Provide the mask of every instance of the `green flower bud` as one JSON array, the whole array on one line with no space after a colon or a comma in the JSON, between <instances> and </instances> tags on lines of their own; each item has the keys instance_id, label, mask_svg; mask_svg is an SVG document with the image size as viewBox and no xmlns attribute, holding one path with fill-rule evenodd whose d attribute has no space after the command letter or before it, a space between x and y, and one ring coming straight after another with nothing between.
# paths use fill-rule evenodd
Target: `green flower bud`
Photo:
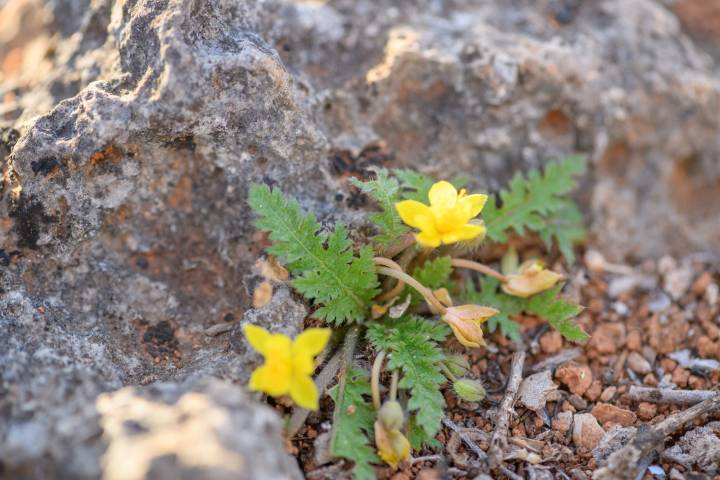
<instances>
[{"instance_id":1,"label":"green flower bud","mask_svg":"<svg viewBox=\"0 0 720 480\"><path fill-rule=\"evenodd\" d=\"M379 411L378 416L379 420L387 430L400 430L404 423L404 413L400 404L396 401L388 401L383 404Z\"/></svg>"},{"instance_id":2,"label":"green flower bud","mask_svg":"<svg viewBox=\"0 0 720 480\"><path fill-rule=\"evenodd\" d=\"M459 354L450 354L446 356L445 365L451 373L457 377L461 377L466 374L470 367L469 363L465 355Z\"/></svg>"},{"instance_id":3,"label":"green flower bud","mask_svg":"<svg viewBox=\"0 0 720 480\"><path fill-rule=\"evenodd\" d=\"M477 402L482 400L485 398L486 394L484 387L480 381L463 378L453 383L453 388L455 392L462 400L470 402Z\"/></svg>"}]
</instances>

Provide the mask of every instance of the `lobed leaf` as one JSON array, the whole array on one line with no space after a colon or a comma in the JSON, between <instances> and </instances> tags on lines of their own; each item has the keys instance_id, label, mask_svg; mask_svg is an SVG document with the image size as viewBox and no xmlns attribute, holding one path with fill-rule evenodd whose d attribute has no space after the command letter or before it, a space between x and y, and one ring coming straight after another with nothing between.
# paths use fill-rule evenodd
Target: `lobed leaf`
<instances>
[{"instance_id":1,"label":"lobed leaf","mask_svg":"<svg viewBox=\"0 0 720 480\"><path fill-rule=\"evenodd\" d=\"M379 227L382 233L374 237L375 242L382 246L388 245L409 231L408 227L404 225L395 207L395 203L400 200L399 192L400 188L398 181L394 178L390 177L388 170L383 168L372 168L377 177L373 180L363 182L356 178L351 178L351 182L363 192L371 196L377 203L381 210L380 212L370 214L369 219Z\"/></svg>"},{"instance_id":2,"label":"lobed leaf","mask_svg":"<svg viewBox=\"0 0 720 480\"><path fill-rule=\"evenodd\" d=\"M558 243L561 252L569 262L575 261L572 246L573 242L584 239L585 233L582 223L582 216L574 202L566 195L576 187L577 177L585 171L585 161L583 157L573 156L562 161L549 163L542 174L537 170L529 171L526 179L519 173L514 176L510 183L509 189L500 193L499 198L488 202L483 211L483 217L487 230L487 237L496 242L506 242L508 233L513 231L520 235L524 234L526 230L537 232L548 245L554 240Z\"/></svg>"},{"instance_id":3,"label":"lobed leaf","mask_svg":"<svg viewBox=\"0 0 720 480\"><path fill-rule=\"evenodd\" d=\"M340 224L328 235L321 231L321 227L312 214L304 214L295 200L285 198L278 189L271 190L267 185L253 184L250 187L249 204L257 216L255 223L258 228L269 231L273 244L267 249L287 266L293 277L292 284L294 288L320 306L313 316L339 324L347 322L359 322L365 319L371 301L378 292L378 282L372 259L373 255L369 247L362 248L356 257L353 252L346 228Z\"/></svg>"},{"instance_id":4,"label":"lobed leaf","mask_svg":"<svg viewBox=\"0 0 720 480\"><path fill-rule=\"evenodd\" d=\"M410 395L407 406L409 412L413 415L412 422L416 427L413 437L413 448L418 448L423 443L429 444L440 430L445 404L440 388L446 381L439 364L446 357L438 344L449 335L449 330L442 322L425 320L414 316L405 316L396 320L372 324L368 331L368 337L376 349L389 351L388 369L401 370L401 378L398 387L409 391Z\"/></svg>"},{"instance_id":5,"label":"lobed leaf","mask_svg":"<svg viewBox=\"0 0 720 480\"><path fill-rule=\"evenodd\" d=\"M335 434L335 444L331 454L351 460L355 463L354 470L355 478L359 480L371 480L376 478L376 474L372 464L380 461L377 456L370 440L374 435L375 412L372 405L363 398L370 395L369 375L365 370L353 369L348 370L342 404L339 410L342 413L334 426ZM335 401L337 397L338 389L337 385L329 391L331 398Z\"/></svg>"}]
</instances>

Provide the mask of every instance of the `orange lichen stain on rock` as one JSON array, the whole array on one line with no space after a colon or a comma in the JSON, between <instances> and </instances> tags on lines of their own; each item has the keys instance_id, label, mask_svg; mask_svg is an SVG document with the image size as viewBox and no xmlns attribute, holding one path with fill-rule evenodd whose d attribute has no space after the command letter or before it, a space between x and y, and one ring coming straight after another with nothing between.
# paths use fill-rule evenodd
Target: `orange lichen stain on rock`
<instances>
[{"instance_id":1,"label":"orange lichen stain on rock","mask_svg":"<svg viewBox=\"0 0 720 480\"><path fill-rule=\"evenodd\" d=\"M88 164L91 169L95 169L104 162L109 161L114 164L119 164L123 157L123 152L117 147L113 145L109 145L103 149L95 152L91 155Z\"/></svg>"},{"instance_id":2,"label":"orange lichen stain on rock","mask_svg":"<svg viewBox=\"0 0 720 480\"><path fill-rule=\"evenodd\" d=\"M563 137L571 134L573 129L573 123L570 117L561 109L552 109L545 114L538 124L538 131L545 137Z\"/></svg>"},{"instance_id":3,"label":"orange lichen stain on rock","mask_svg":"<svg viewBox=\"0 0 720 480\"><path fill-rule=\"evenodd\" d=\"M690 220L702 220L717 215L716 207L720 204L720 179L707 175L707 169L702 166L699 158L695 156L690 156L676 161L672 172L668 179L667 189L671 199L678 209L688 216Z\"/></svg>"},{"instance_id":4,"label":"orange lichen stain on rock","mask_svg":"<svg viewBox=\"0 0 720 480\"><path fill-rule=\"evenodd\" d=\"M623 139L612 141L605 149L598 163L598 169L601 174L605 175L609 175L620 179L625 177L623 176L629 162L630 150L627 142Z\"/></svg>"},{"instance_id":5,"label":"orange lichen stain on rock","mask_svg":"<svg viewBox=\"0 0 720 480\"><path fill-rule=\"evenodd\" d=\"M672 9L676 15L680 18L684 28L693 36L700 39L720 42L720 3L715 1L701 0L678 0L672 4Z\"/></svg>"},{"instance_id":6,"label":"orange lichen stain on rock","mask_svg":"<svg viewBox=\"0 0 720 480\"><path fill-rule=\"evenodd\" d=\"M192 178L188 175L184 175L178 180L177 184L168 197L168 204L174 209L188 212L192 210Z\"/></svg>"}]
</instances>

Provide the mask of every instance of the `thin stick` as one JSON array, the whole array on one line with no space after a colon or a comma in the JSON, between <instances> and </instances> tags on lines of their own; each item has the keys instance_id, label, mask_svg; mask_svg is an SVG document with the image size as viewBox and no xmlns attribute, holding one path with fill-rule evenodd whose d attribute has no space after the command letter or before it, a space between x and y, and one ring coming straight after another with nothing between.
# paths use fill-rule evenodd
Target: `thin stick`
<instances>
[{"instance_id":1,"label":"thin stick","mask_svg":"<svg viewBox=\"0 0 720 480\"><path fill-rule=\"evenodd\" d=\"M466 432L463 428L460 427L447 417L443 417L442 422L443 424L458 434L460 438L466 446L476 454L481 461L486 462L487 460L487 455L472 439Z\"/></svg>"},{"instance_id":2,"label":"thin stick","mask_svg":"<svg viewBox=\"0 0 720 480\"><path fill-rule=\"evenodd\" d=\"M359 336L359 326L355 325L349 329L345 337L342 350L340 374L337 394L335 400L335 405L333 413L333 427L330 440L330 452L334 451L337 432L335 427L338 423L341 412L340 411L344 402L344 397L347 380L347 370L351 367L355 349Z\"/></svg>"},{"instance_id":3,"label":"thin stick","mask_svg":"<svg viewBox=\"0 0 720 480\"><path fill-rule=\"evenodd\" d=\"M399 280L402 280L415 289L421 294L429 305L441 314L443 314L447 309L434 296L431 291L409 275L401 271L381 266L377 268L377 272L381 274L393 277Z\"/></svg>"},{"instance_id":4,"label":"thin stick","mask_svg":"<svg viewBox=\"0 0 720 480\"><path fill-rule=\"evenodd\" d=\"M507 277L499 272L483 264L470 260L465 259L453 258L451 262L452 266L462 268L470 269L493 277L499 279L503 283L507 281Z\"/></svg>"},{"instance_id":5,"label":"thin stick","mask_svg":"<svg viewBox=\"0 0 720 480\"><path fill-rule=\"evenodd\" d=\"M662 404L687 405L693 405L720 395L720 391L702 390L676 390L664 388L654 388L631 386L629 391L629 395L632 400L639 401L644 401Z\"/></svg>"},{"instance_id":6,"label":"thin stick","mask_svg":"<svg viewBox=\"0 0 720 480\"><path fill-rule=\"evenodd\" d=\"M342 362L343 350L338 350L331 358L325 366L319 373L315 379L315 382L318 392L324 392L337 374ZM309 414L309 410L300 407L296 407L293 412L288 423L287 430L288 437L294 436L299 430L305 422Z\"/></svg>"},{"instance_id":7,"label":"thin stick","mask_svg":"<svg viewBox=\"0 0 720 480\"><path fill-rule=\"evenodd\" d=\"M508 434L510 413L512 409L518 389L522 379L523 368L526 354L524 350L520 350L514 353L511 366L507 388L503 399L498 409L498 417L495 430L491 439L490 446L488 451L491 470L502 466L505 452L508 442L507 438Z\"/></svg>"},{"instance_id":8,"label":"thin stick","mask_svg":"<svg viewBox=\"0 0 720 480\"><path fill-rule=\"evenodd\" d=\"M440 455L436 454L434 455L428 455L419 457L411 458L410 464L411 463L412 464L429 461L440 461L444 458Z\"/></svg>"},{"instance_id":9,"label":"thin stick","mask_svg":"<svg viewBox=\"0 0 720 480\"><path fill-rule=\"evenodd\" d=\"M381 406L379 379L383 363L386 353L383 349L376 357L372 365L370 383L371 381L371 392L373 405L375 410L379 410Z\"/></svg>"},{"instance_id":10,"label":"thin stick","mask_svg":"<svg viewBox=\"0 0 720 480\"><path fill-rule=\"evenodd\" d=\"M646 457L664 444L665 438L673 433L687 423L694 420L703 415L720 411L720 394L714 397L703 401L683 411L671 415L664 420L655 425L639 430L633 439L624 447L611 454L606 461L606 465L596 471L593 476L593 480L630 480L635 478L637 473L637 467L642 459Z\"/></svg>"}]
</instances>

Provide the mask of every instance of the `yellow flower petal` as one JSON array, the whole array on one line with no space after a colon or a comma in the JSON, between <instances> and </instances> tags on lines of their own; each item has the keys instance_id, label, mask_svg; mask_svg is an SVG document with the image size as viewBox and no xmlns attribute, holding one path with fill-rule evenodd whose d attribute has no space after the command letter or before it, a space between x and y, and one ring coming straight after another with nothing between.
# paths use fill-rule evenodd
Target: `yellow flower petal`
<instances>
[{"instance_id":1,"label":"yellow flower petal","mask_svg":"<svg viewBox=\"0 0 720 480\"><path fill-rule=\"evenodd\" d=\"M301 407L310 410L318 410L318 392L314 383L310 377L306 375L297 375L292 378L290 389L290 394L295 403Z\"/></svg>"},{"instance_id":2,"label":"yellow flower petal","mask_svg":"<svg viewBox=\"0 0 720 480\"><path fill-rule=\"evenodd\" d=\"M263 328L249 323L242 326L242 328L244 334L250 345L257 351L262 354L264 354L265 344L271 334Z\"/></svg>"},{"instance_id":3,"label":"yellow flower petal","mask_svg":"<svg viewBox=\"0 0 720 480\"><path fill-rule=\"evenodd\" d=\"M406 200L396 203L395 206L397 211L404 223L414 228L422 229L422 225L427 225L428 221L432 221L432 212L428 206L420 202L413 200Z\"/></svg>"},{"instance_id":4,"label":"yellow flower petal","mask_svg":"<svg viewBox=\"0 0 720 480\"><path fill-rule=\"evenodd\" d=\"M440 245L442 240L440 235L434 232L432 233L424 231L416 235L416 239L418 243L425 247L435 248Z\"/></svg>"},{"instance_id":5,"label":"yellow flower petal","mask_svg":"<svg viewBox=\"0 0 720 480\"><path fill-rule=\"evenodd\" d=\"M290 390L293 371L292 367L288 362L270 361L261 367L262 373L258 380L260 383L258 388L272 396L279 396L287 394Z\"/></svg>"},{"instance_id":6,"label":"yellow flower petal","mask_svg":"<svg viewBox=\"0 0 720 480\"><path fill-rule=\"evenodd\" d=\"M487 200L487 195L481 194L475 194L467 196L458 199L458 206L468 215L468 219L476 217L482 210Z\"/></svg>"},{"instance_id":7,"label":"yellow flower petal","mask_svg":"<svg viewBox=\"0 0 720 480\"><path fill-rule=\"evenodd\" d=\"M391 468L396 469L399 463L409 459L410 451L410 445L407 439L399 430L389 430L384 427L380 421L376 421L374 425L375 435L375 441L378 453L382 460L386 462Z\"/></svg>"},{"instance_id":8,"label":"yellow flower petal","mask_svg":"<svg viewBox=\"0 0 720 480\"><path fill-rule=\"evenodd\" d=\"M293 344L293 353L300 352L307 355L314 356L320 353L326 347L331 335L331 330L327 328L308 328L298 335Z\"/></svg>"},{"instance_id":9,"label":"yellow flower petal","mask_svg":"<svg viewBox=\"0 0 720 480\"><path fill-rule=\"evenodd\" d=\"M458 192L452 184L446 181L441 181L434 184L431 188L428 195L429 200L431 207L446 208L452 208L456 205L458 198Z\"/></svg>"},{"instance_id":10,"label":"yellow flower petal","mask_svg":"<svg viewBox=\"0 0 720 480\"><path fill-rule=\"evenodd\" d=\"M265 378L265 370L262 366L257 368L253 371L249 380L248 388L252 391L263 391L263 386Z\"/></svg>"},{"instance_id":11,"label":"yellow flower petal","mask_svg":"<svg viewBox=\"0 0 720 480\"><path fill-rule=\"evenodd\" d=\"M485 234L486 230L485 226L483 225L466 224L449 232L441 234L442 243L449 244L465 240L469 240Z\"/></svg>"}]
</instances>

